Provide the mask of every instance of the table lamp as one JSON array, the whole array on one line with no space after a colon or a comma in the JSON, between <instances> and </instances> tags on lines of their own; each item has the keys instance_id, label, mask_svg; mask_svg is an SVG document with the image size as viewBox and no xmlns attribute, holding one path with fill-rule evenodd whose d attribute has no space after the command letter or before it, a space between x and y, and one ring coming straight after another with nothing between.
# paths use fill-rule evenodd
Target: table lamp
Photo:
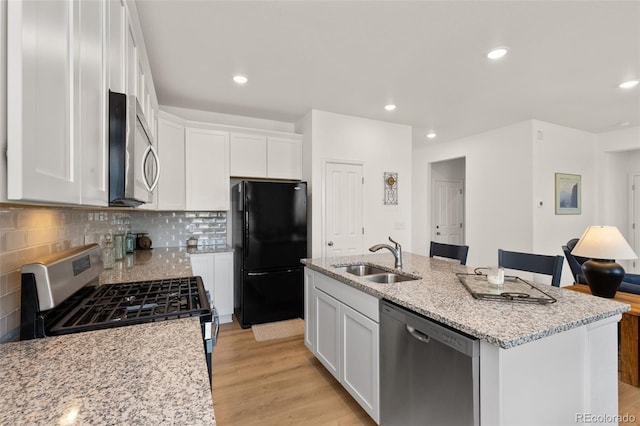
<instances>
[{"instance_id":1,"label":"table lamp","mask_svg":"<svg viewBox=\"0 0 640 426\"><path fill-rule=\"evenodd\" d=\"M590 259L582 264L582 270L593 295L608 298L614 297L624 277L625 272L621 265L615 262L616 259L638 259L636 255L616 226L590 226L584 232L571 253L576 256L586 257Z\"/></svg>"}]
</instances>

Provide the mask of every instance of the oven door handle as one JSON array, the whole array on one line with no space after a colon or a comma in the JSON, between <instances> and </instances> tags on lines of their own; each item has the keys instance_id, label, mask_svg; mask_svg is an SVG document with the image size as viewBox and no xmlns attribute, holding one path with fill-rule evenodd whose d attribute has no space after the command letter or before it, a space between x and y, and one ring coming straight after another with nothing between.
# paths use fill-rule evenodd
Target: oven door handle
<instances>
[{"instance_id":1,"label":"oven door handle","mask_svg":"<svg viewBox=\"0 0 640 426\"><path fill-rule=\"evenodd\" d=\"M216 308L213 308L213 313L214 331L212 335L212 342L214 345L216 344L219 330L219 316L218 312Z\"/></svg>"}]
</instances>

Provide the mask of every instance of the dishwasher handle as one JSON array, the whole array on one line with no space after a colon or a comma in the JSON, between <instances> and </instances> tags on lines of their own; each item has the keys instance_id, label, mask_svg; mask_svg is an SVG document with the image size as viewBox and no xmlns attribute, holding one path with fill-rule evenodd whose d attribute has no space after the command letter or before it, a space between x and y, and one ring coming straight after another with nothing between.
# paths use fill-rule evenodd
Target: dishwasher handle
<instances>
[{"instance_id":1,"label":"dishwasher handle","mask_svg":"<svg viewBox=\"0 0 640 426\"><path fill-rule=\"evenodd\" d=\"M421 342L425 343L429 343L431 339L430 336L423 333L411 326L407 324L405 326L408 333L413 337Z\"/></svg>"}]
</instances>

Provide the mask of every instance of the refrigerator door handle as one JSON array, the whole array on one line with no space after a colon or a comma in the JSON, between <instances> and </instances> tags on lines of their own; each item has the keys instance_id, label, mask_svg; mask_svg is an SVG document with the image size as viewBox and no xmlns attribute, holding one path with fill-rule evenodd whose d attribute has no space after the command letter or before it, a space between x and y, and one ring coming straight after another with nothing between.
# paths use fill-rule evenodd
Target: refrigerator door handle
<instances>
[{"instance_id":1,"label":"refrigerator door handle","mask_svg":"<svg viewBox=\"0 0 640 426\"><path fill-rule=\"evenodd\" d=\"M270 272L250 272L246 274L249 276L262 276L271 274L275 272L284 273L290 273L295 272L299 269L288 269L286 270L282 270Z\"/></svg>"}]
</instances>

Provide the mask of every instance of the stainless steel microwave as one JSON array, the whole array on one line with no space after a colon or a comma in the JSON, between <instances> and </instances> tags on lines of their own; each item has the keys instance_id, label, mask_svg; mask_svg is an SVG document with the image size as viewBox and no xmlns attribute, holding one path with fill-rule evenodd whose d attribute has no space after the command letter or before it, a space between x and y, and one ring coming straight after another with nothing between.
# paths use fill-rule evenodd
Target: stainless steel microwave
<instances>
[{"instance_id":1,"label":"stainless steel microwave","mask_svg":"<svg viewBox=\"0 0 640 426\"><path fill-rule=\"evenodd\" d=\"M137 100L132 96L128 98L126 94L109 91L109 205L135 207L152 201L152 193L157 185L160 171L160 166L158 154L153 142L152 134L149 129L141 107Z\"/></svg>"}]
</instances>

